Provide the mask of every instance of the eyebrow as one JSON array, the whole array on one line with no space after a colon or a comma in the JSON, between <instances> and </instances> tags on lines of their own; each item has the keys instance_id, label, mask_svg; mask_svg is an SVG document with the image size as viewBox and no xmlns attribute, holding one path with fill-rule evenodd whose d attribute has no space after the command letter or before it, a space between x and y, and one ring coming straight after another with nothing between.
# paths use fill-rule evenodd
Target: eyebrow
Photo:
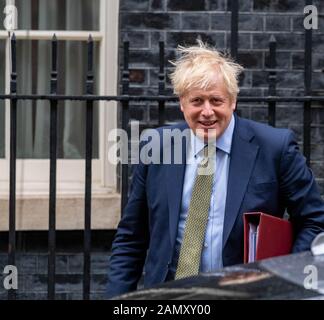
<instances>
[{"instance_id":1,"label":"eyebrow","mask_svg":"<svg viewBox=\"0 0 324 320\"><path fill-rule=\"evenodd\" d=\"M207 95L209 96L202 94L196 94L198 95L194 95L190 97L188 97L189 100L193 100L199 98L204 98L204 99L206 98L211 99L211 98L219 100L225 100L226 98L227 97L223 97L218 95L209 95L211 96Z\"/></svg>"}]
</instances>

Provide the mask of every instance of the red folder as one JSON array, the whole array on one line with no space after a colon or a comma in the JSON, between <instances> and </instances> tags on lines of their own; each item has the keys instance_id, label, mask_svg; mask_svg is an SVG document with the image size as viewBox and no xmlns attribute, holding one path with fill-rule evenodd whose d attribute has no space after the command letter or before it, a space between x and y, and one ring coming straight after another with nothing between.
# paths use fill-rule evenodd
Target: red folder
<instances>
[{"instance_id":1,"label":"red folder","mask_svg":"<svg viewBox=\"0 0 324 320\"><path fill-rule=\"evenodd\" d=\"M250 235L250 223L258 227L257 232L255 254L255 261L263 259L287 254L291 253L293 242L293 230L291 222L283 219L260 212L253 212L249 213L244 213L244 263L249 263L249 253L250 245L249 241Z\"/></svg>"}]
</instances>

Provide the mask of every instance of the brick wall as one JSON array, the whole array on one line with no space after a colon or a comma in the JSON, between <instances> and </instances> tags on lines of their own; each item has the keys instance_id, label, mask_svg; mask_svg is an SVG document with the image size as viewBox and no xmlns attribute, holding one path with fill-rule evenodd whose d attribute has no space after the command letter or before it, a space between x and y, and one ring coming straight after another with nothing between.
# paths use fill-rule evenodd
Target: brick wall
<instances>
[{"instance_id":1,"label":"brick wall","mask_svg":"<svg viewBox=\"0 0 324 320\"><path fill-rule=\"evenodd\" d=\"M26 253L24 254L18 254L16 258L16 264L18 271L18 282L17 299L40 300L47 299L47 254ZM70 299L77 300L82 299L83 273L83 255L74 253L58 254L56 258L56 299ZM107 282L108 258L108 254L98 253L93 253L91 257L91 288L90 299L100 300L105 298L105 293ZM0 254L0 300L7 300L7 292L3 286L4 275L2 275L4 267L7 263L8 259L6 254Z\"/></svg>"},{"instance_id":2,"label":"brick wall","mask_svg":"<svg viewBox=\"0 0 324 320\"><path fill-rule=\"evenodd\" d=\"M18 272L18 282L17 299L40 300L47 299L47 279L48 265L47 232L32 231L34 232L17 232L17 243L16 264ZM77 300L82 299L83 285L83 232L75 231L57 231L56 236L56 299L70 299ZM116 231L92 231L92 237L90 299L98 300L105 299L105 294L107 283L107 275L111 244ZM8 262L7 247L8 233L0 233L0 300L7 300L8 293L3 286L4 275L3 271Z\"/></svg>"},{"instance_id":3,"label":"brick wall","mask_svg":"<svg viewBox=\"0 0 324 320\"><path fill-rule=\"evenodd\" d=\"M158 39L164 40L166 44L166 61L175 58L175 49L178 44L186 45L195 43L198 34L205 41L223 51L230 49L230 0L197 0L193 1L171 0L120 0L120 41L127 35L130 42L130 76L132 83L130 93L135 94L145 94L156 95L158 91ZM277 39L277 91L279 96L299 96L304 94L304 39L303 16L304 1L286 0L239 0L239 42L238 61L246 68L240 82L241 96L253 96L268 95L268 73L265 69L269 67L268 44L271 34ZM323 104L317 107L314 103L312 121L312 160L311 164L322 192L324 195L324 146L324 113ZM313 31L313 77L312 86L315 94L324 94L324 16L319 16L319 29ZM303 105L297 103L277 104L277 127L291 127L296 133L302 149L302 137ZM156 124L158 114L156 105L152 103L133 104L131 108L131 118L143 121L143 125ZM239 104L242 116L267 123L267 108L265 104ZM166 111L167 122L172 122L184 119L177 105L167 104ZM324 13L324 2L320 0L314 1L319 13ZM169 81L166 93L173 93ZM120 61L122 62L123 49L120 49ZM172 65L168 64L167 73Z\"/></svg>"}]
</instances>

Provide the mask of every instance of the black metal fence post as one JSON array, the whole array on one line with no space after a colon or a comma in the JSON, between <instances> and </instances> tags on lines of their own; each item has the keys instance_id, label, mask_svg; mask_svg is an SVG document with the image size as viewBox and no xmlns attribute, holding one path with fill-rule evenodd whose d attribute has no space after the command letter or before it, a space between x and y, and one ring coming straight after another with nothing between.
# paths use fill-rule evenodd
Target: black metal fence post
<instances>
[{"instance_id":1,"label":"black metal fence post","mask_svg":"<svg viewBox=\"0 0 324 320\"><path fill-rule=\"evenodd\" d=\"M10 100L10 170L9 187L10 191L9 198L9 235L8 258L8 265L15 265L16 259L15 255L16 247L16 159L17 137L17 99L13 96ZM16 61L16 39L15 34L13 34L10 41L11 43L11 69L10 92L11 95L16 95L17 91L17 84ZM8 300L16 300L16 293L14 289L10 289L8 292Z\"/></svg>"},{"instance_id":2,"label":"black metal fence post","mask_svg":"<svg viewBox=\"0 0 324 320\"><path fill-rule=\"evenodd\" d=\"M163 41L159 41L159 65L160 63L159 70L159 95L163 95L165 92L164 93L165 87L165 69L164 71L165 65L165 48L164 43ZM158 112L158 120L159 126L162 126L165 122L165 101L159 101Z\"/></svg>"},{"instance_id":3,"label":"black metal fence post","mask_svg":"<svg viewBox=\"0 0 324 320\"><path fill-rule=\"evenodd\" d=\"M238 0L232 0L230 1L231 9L231 34L230 51L231 55L234 60L236 60L238 55L238 23L239 13ZM236 101L236 105L235 112L239 115L240 115L240 111L238 107L238 103Z\"/></svg>"},{"instance_id":4,"label":"black metal fence post","mask_svg":"<svg viewBox=\"0 0 324 320\"><path fill-rule=\"evenodd\" d=\"M234 60L236 60L238 53L238 19L239 15L238 4L238 0L231 0L230 5L231 3L231 44L230 42L231 55Z\"/></svg>"},{"instance_id":5,"label":"black metal fence post","mask_svg":"<svg viewBox=\"0 0 324 320\"><path fill-rule=\"evenodd\" d=\"M305 40L304 63L304 79L305 95L309 97L312 93L312 88L311 90L312 84L312 29L305 29ZM307 165L310 166L311 146L311 136L310 132L311 128L311 101L304 102L303 120L304 118L303 125L303 146L304 156L306 157ZM312 5L313 0L306 0L304 5Z\"/></svg>"},{"instance_id":6,"label":"black metal fence post","mask_svg":"<svg viewBox=\"0 0 324 320\"><path fill-rule=\"evenodd\" d=\"M269 96L275 96L276 94L276 80L277 80L275 68L276 68L276 40L274 36L272 35L270 39L269 46L269 64L270 70L268 78L269 88ZM276 102L271 100L268 104L268 123L273 126L275 126L276 118Z\"/></svg>"},{"instance_id":7,"label":"black metal fence post","mask_svg":"<svg viewBox=\"0 0 324 320\"><path fill-rule=\"evenodd\" d=\"M85 216L84 239L84 260L83 295L83 299L88 300L90 299L90 282L91 260L91 203L92 169L92 154L93 120L93 100L87 100L86 115L86 150L85 171ZM93 40L90 34L88 41L87 52L88 65L86 83L86 95L93 95L94 89L93 60Z\"/></svg>"},{"instance_id":8,"label":"black metal fence post","mask_svg":"<svg viewBox=\"0 0 324 320\"><path fill-rule=\"evenodd\" d=\"M53 97L50 101L50 180L49 191L50 189L49 198L49 222L48 245L48 299L52 300L55 299L55 280L56 258L56 187L57 143L57 101L54 97L57 93L57 40L55 33L52 39L52 65L50 87L50 91Z\"/></svg>"},{"instance_id":9,"label":"black metal fence post","mask_svg":"<svg viewBox=\"0 0 324 320\"><path fill-rule=\"evenodd\" d=\"M127 203L128 197L128 159L125 160L125 156L121 151L120 155L122 160L121 169L122 186L121 187L121 212L122 214L124 209ZM129 42L126 36L123 44L124 52L124 56L122 76L122 95L129 95ZM128 132L129 114L129 100L122 100L122 111L121 120L122 129ZM123 162L127 160L127 164Z\"/></svg>"}]
</instances>

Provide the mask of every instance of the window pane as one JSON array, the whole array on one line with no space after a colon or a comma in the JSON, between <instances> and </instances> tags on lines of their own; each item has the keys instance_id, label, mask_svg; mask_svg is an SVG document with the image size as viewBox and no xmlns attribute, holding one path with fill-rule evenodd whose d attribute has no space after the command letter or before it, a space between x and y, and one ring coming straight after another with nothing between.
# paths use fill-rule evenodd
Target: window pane
<instances>
[{"instance_id":1,"label":"window pane","mask_svg":"<svg viewBox=\"0 0 324 320\"><path fill-rule=\"evenodd\" d=\"M18 29L37 30L99 30L99 10L100 0L31 0L16 0L16 4L18 11Z\"/></svg>"},{"instance_id":2,"label":"window pane","mask_svg":"<svg viewBox=\"0 0 324 320\"><path fill-rule=\"evenodd\" d=\"M0 100L0 158L4 158L5 156L5 102L4 100ZM5 41L0 41L0 93L3 94L5 93Z\"/></svg>"},{"instance_id":3,"label":"window pane","mask_svg":"<svg viewBox=\"0 0 324 320\"><path fill-rule=\"evenodd\" d=\"M49 158L50 105L48 101L18 101L17 138L17 158ZM50 41L22 41L17 41L17 68L18 76L17 89L18 93L35 93L42 94L50 92L50 81L51 45ZM85 102L71 101L61 101L58 106L58 157L66 159L83 159L85 154L85 122L86 106ZM58 41L58 94L84 94L87 60L87 46L86 42L68 41ZM98 159L98 109L96 105L94 117L94 128L93 157ZM94 61L98 63L98 44L94 45ZM94 65L95 81L98 67Z\"/></svg>"},{"instance_id":4,"label":"window pane","mask_svg":"<svg viewBox=\"0 0 324 320\"><path fill-rule=\"evenodd\" d=\"M0 25L0 30L4 30L4 26L3 22L5 18L4 11L5 6L6 4L6 0L0 0L0 12L2 13L1 15L2 17Z\"/></svg>"}]
</instances>

